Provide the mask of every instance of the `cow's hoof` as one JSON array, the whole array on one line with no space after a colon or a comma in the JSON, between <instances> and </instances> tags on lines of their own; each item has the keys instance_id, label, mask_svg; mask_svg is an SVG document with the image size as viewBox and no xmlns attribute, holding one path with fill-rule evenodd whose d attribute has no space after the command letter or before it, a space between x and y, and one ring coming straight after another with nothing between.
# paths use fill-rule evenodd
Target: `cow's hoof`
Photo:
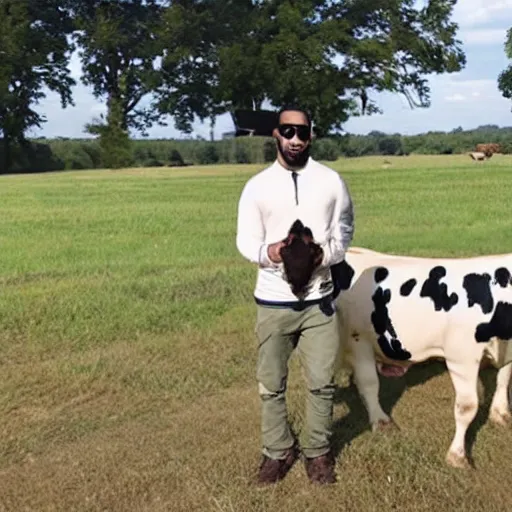
<instances>
[{"instance_id":1,"label":"cow's hoof","mask_svg":"<svg viewBox=\"0 0 512 512\"><path fill-rule=\"evenodd\" d=\"M374 423L372 427L372 431L375 432L385 432L389 431L400 430L399 429L396 423L390 418L386 419L381 419Z\"/></svg>"},{"instance_id":2,"label":"cow's hoof","mask_svg":"<svg viewBox=\"0 0 512 512\"><path fill-rule=\"evenodd\" d=\"M466 457L452 452L448 452L446 459L446 463L450 466L454 468L467 470L471 469L471 465Z\"/></svg>"},{"instance_id":3,"label":"cow's hoof","mask_svg":"<svg viewBox=\"0 0 512 512\"><path fill-rule=\"evenodd\" d=\"M497 411L491 411L489 418L492 424L501 427L509 427L512 423L512 415L509 411L504 413Z\"/></svg>"}]
</instances>

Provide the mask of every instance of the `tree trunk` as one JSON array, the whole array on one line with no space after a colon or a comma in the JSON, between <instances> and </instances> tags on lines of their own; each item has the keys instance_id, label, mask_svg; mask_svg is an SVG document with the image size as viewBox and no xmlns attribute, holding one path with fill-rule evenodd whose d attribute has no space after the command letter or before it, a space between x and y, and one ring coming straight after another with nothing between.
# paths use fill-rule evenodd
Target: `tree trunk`
<instances>
[{"instance_id":1,"label":"tree trunk","mask_svg":"<svg viewBox=\"0 0 512 512\"><path fill-rule=\"evenodd\" d=\"M3 160L2 164L1 173L7 174L11 168L12 162L12 157L11 144L10 137L4 133L3 142Z\"/></svg>"},{"instance_id":2,"label":"tree trunk","mask_svg":"<svg viewBox=\"0 0 512 512\"><path fill-rule=\"evenodd\" d=\"M214 140L214 130L216 123L216 119L215 115L212 115L210 118L210 139L212 143Z\"/></svg>"},{"instance_id":3,"label":"tree trunk","mask_svg":"<svg viewBox=\"0 0 512 512\"><path fill-rule=\"evenodd\" d=\"M127 131L127 116L126 109L121 97L112 93L111 93L107 101L107 117L106 121L109 128L114 128L114 125L124 131Z\"/></svg>"}]
</instances>

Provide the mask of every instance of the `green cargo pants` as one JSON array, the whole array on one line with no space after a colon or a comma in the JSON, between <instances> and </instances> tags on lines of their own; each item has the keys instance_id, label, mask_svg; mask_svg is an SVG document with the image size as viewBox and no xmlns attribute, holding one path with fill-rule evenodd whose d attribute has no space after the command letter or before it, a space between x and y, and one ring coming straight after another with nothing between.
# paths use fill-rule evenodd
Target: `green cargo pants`
<instances>
[{"instance_id":1,"label":"green cargo pants","mask_svg":"<svg viewBox=\"0 0 512 512\"><path fill-rule=\"evenodd\" d=\"M263 453L273 459L283 458L287 449L293 445L294 441L288 422L285 396L288 371L288 362L293 350L297 349L301 364L305 371L307 387L307 393L305 417L305 430L303 434L302 453L310 459L329 452L332 430L335 366L337 361L340 345L337 314L317 305L311 305L299 312L290 308L272 307L257 305L256 333L259 342L257 368L257 378L261 403L261 420Z\"/></svg>"}]
</instances>

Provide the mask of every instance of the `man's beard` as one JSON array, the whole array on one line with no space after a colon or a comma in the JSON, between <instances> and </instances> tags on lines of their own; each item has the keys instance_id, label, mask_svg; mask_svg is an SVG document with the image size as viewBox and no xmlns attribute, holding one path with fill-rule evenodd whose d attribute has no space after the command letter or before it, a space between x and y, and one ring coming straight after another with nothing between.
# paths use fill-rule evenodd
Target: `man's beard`
<instances>
[{"instance_id":1,"label":"man's beard","mask_svg":"<svg viewBox=\"0 0 512 512\"><path fill-rule=\"evenodd\" d=\"M308 145L305 149L294 156L286 153L283 149L280 141L277 139L277 147L279 152L288 166L293 167L300 168L305 166L308 160L310 152L310 146Z\"/></svg>"}]
</instances>

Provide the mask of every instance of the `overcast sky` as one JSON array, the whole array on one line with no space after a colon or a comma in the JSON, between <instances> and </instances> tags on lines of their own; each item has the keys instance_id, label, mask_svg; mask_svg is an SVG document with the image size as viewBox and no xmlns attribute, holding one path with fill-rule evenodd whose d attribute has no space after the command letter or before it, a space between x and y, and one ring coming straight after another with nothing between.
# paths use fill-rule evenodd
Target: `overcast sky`
<instances>
[{"instance_id":1,"label":"overcast sky","mask_svg":"<svg viewBox=\"0 0 512 512\"><path fill-rule=\"evenodd\" d=\"M410 110L404 97L383 93L376 98L383 109L384 114L352 118L343 127L347 132L362 134L375 130L391 133L414 134L434 130L449 131L460 126L464 129L470 129L485 124L494 124L500 126L512 126L512 102L503 98L497 88L497 76L509 65L504 52L504 45L507 29L512 26L512 0L459 0L454 10L454 20L459 23L459 37L463 42L468 64L461 73L430 77L431 95L431 108ZM62 136L74 138L87 136L83 133L83 126L104 111L104 105L94 99L89 88L79 84L74 89L75 107L61 108L59 98L51 92L36 109L47 116L47 121L40 130L33 130L29 135L51 137ZM168 127L155 127L149 131L149 137L162 138L181 138L185 135L175 130L171 121ZM233 129L230 114L218 117L214 138L220 138L222 133ZM194 125L194 134L209 138L209 126L198 123ZM80 64L74 55L71 64L71 70L78 83L80 73Z\"/></svg>"}]
</instances>

